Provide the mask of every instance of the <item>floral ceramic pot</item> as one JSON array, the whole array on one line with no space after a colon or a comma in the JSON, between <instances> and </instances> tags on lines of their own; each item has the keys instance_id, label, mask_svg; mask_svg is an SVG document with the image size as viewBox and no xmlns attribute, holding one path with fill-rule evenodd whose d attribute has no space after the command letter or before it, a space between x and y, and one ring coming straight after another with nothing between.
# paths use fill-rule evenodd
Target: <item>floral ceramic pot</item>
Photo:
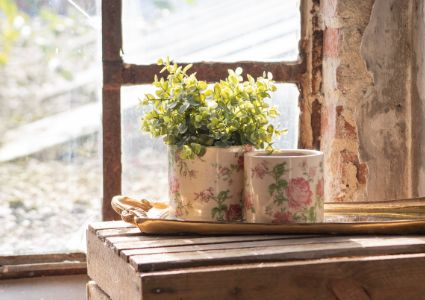
<instances>
[{"instance_id":1,"label":"floral ceramic pot","mask_svg":"<svg viewBox=\"0 0 425 300\"><path fill-rule=\"evenodd\" d=\"M243 210L245 221L252 223L314 223L323 221L324 186L323 167L323 153L315 150L284 150L271 154L261 151L252 152L245 155L245 184Z\"/></svg>"},{"instance_id":2,"label":"floral ceramic pot","mask_svg":"<svg viewBox=\"0 0 425 300\"><path fill-rule=\"evenodd\" d=\"M251 147L243 146L221 147L206 147L206 153L201 157L197 157L193 160L181 158L176 147L169 146L169 176L170 216L184 220L229 222L242 220L242 212L244 153L251 150Z\"/></svg>"}]
</instances>

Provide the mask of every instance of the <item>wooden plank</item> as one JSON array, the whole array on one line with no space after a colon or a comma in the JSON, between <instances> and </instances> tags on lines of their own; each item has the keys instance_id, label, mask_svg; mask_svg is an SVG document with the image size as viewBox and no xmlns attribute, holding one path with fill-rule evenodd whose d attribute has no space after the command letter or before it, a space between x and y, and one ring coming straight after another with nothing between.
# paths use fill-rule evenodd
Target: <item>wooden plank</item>
<instances>
[{"instance_id":1,"label":"wooden plank","mask_svg":"<svg viewBox=\"0 0 425 300\"><path fill-rule=\"evenodd\" d=\"M230 237L226 236L209 237L195 236L186 236L175 238L174 236L173 238L145 240L134 242L122 242L111 245L112 248L118 253L123 250L146 248L171 247L176 246L197 245L208 244L231 243L237 243L243 241L257 241L266 240L287 239L306 238L314 235L297 236L285 235L279 235L261 236L257 235L255 236L234 236Z\"/></svg>"},{"instance_id":2,"label":"wooden plank","mask_svg":"<svg viewBox=\"0 0 425 300\"><path fill-rule=\"evenodd\" d=\"M56 253L45 254L23 255L0 256L0 266L5 265L20 265L24 264L45 263L57 263L65 261L75 261L84 262L86 261L86 257L85 253L75 252L77 253L62 253L54 254Z\"/></svg>"},{"instance_id":3,"label":"wooden plank","mask_svg":"<svg viewBox=\"0 0 425 300\"><path fill-rule=\"evenodd\" d=\"M386 239L370 237L371 238L348 238L337 243L323 243L319 238L316 243L304 244L291 244L282 246L266 247L260 247L240 249L226 249L206 251L183 252L168 254L161 254L139 255L131 256L129 260L132 266L139 271L151 271L198 266L228 264L247 262L283 261L294 260L316 259L332 257L352 256L379 255L407 253L416 253L425 252L425 236L411 237L410 238L398 237Z\"/></svg>"},{"instance_id":4,"label":"wooden plank","mask_svg":"<svg viewBox=\"0 0 425 300\"><path fill-rule=\"evenodd\" d=\"M105 242L112 247L117 244L125 243L127 244L131 244L144 241L165 240L172 239L177 240L187 238L197 238L197 236L162 236L146 235L140 234L142 235L134 236L114 236L105 238Z\"/></svg>"},{"instance_id":5,"label":"wooden plank","mask_svg":"<svg viewBox=\"0 0 425 300\"><path fill-rule=\"evenodd\" d=\"M89 281L86 286L87 298L87 300L112 300L94 281Z\"/></svg>"},{"instance_id":6,"label":"wooden plank","mask_svg":"<svg viewBox=\"0 0 425 300\"><path fill-rule=\"evenodd\" d=\"M190 245L179 246L169 247L144 247L141 249L132 249L124 250L120 251L120 256L127 260L128 260L130 256L142 255L155 254L178 253L183 252L193 252L215 250L222 250L241 249L248 248L269 247L273 247L285 245L298 245L311 244L315 243L308 239L302 239L298 242L292 239L288 240L283 240L275 238L270 240L256 241L221 243L190 244ZM339 242L333 242L335 244Z\"/></svg>"},{"instance_id":7,"label":"wooden plank","mask_svg":"<svg viewBox=\"0 0 425 300\"><path fill-rule=\"evenodd\" d=\"M367 258L362 257L315 260L283 263L264 263L188 269L165 272L146 273L141 275L143 290L143 300L181 299L189 300L194 299L212 300L221 299L305 299L326 300L330 299L351 300L373 299L378 300L416 300L425 299L425 254L411 255L383 256Z\"/></svg>"},{"instance_id":8,"label":"wooden plank","mask_svg":"<svg viewBox=\"0 0 425 300\"><path fill-rule=\"evenodd\" d=\"M106 229L126 228L131 228L135 227L135 226L129 223L122 221L109 221L105 222L96 222L90 223L88 227L90 231L94 232L99 230Z\"/></svg>"},{"instance_id":9,"label":"wooden plank","mask_svg":"<svg viewBox=\"0 0 425 300\"><path fill-rule=\"evenodd\" d=\"M116 228L100 230L96 231L96 235L102 240L103 240L108 237L119 236L142 236L142 234L138 228L134 227L129 227L127 228Z\"/></svg>"},{"instance_id":10,"label":"wooden plank","mask_svg":"<svg viewBox=\"0 0 425 300\"><path fill-rule=\"evenodd\" d=\"M87 272L91 279L95 281L102 290L115 300L119 300L140 299L141 291L141 282L140 278L129 264L127 264L108 247L107 247L103 241L91 231L87 231Z\"/></svg>"},{"instance_id":11,"label":"wooden plank","mask_svg":"<svg viewBox=\"0 0 425 300\"><path fill-rule=\"evenodd\" d=\"M82 274L86 274L87 271L86 262L72 261L68 262L61 262L39 263L12 265L7 264L0 266L0 279L11 279L29 277L49 276L56 275L67 275Z\"/></svg>"}]
</instances>

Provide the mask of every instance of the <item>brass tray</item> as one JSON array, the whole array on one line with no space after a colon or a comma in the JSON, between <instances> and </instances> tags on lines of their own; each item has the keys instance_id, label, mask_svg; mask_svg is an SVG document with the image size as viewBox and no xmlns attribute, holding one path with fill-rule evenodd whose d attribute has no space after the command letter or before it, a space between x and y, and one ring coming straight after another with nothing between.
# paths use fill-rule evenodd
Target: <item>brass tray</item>
<instances>
[{"instance_id":1,"label":"brass tray","mask_svg":"<svg viewBox=\"0 0 425 300\"><path fill-rule=\"evenodd\" d=\"M123 196L114 196L111 203L113 208L121 217L125 221L136 225L145 234L195 234L210 235L277 234L395 234L425 234L425 198L375 202L337 203L325 203L325 222L321 223L297 224L270 224L248 223L224 223L175 220L167 219L168 208L166 204L151 201L144 199L138 200Z\"/></svg>"}]
</instances>

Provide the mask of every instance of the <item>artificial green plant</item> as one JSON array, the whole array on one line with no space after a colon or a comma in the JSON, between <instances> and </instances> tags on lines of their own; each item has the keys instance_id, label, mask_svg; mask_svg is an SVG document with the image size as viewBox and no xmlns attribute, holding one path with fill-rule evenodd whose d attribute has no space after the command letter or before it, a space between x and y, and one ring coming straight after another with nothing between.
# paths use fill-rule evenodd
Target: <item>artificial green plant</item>
<instances>
[{"instance_id":1,"label":"artificial green plant","mask_svg":"<svg viewBox=\"0 0 425 300\"><path fill-rule=\"evenodd\" d=\"M177 145L181 150L181 158L191 158L204 155L206 146L229 146L249 144L259 149L272 150L273 135L282 135L283 131L270 124L270 118L275 118L279 114L276 107L270 105L265 101L276 88L270 72L256 79L247 74L247 81L243 81L241 67L234 70L228 70L227 78L214 84L212 88L208 86L207 82L196 79L196 73L187 74L192 65L181 67L167 59L159 59L157 63L163 66L161 73L168 71L167 77L159 78L155 75L153 84L156 88L155 94L146 94L141 104L150 108L145 114L142 120L142 129L156 137L163 137L165 143L169 145Z\"/></svg>"}]
</instances>

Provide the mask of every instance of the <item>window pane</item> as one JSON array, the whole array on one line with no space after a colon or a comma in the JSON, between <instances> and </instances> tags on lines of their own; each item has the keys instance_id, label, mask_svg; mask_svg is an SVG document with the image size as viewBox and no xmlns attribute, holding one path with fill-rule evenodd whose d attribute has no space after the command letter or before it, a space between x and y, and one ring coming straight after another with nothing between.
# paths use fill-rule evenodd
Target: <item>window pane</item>
<instances>
[{"instance_id":1,"label":"window pane","mask_svg":"<svg viewBox=\"0 0 425 300\"><path fill-rule=\"evenodd\" d=\"M298 56L298 43L300 35L300 23L299 0L237 0L227 1L205 0L125 0L123 4L123 19L124 61L131 63L147 64L154 62L160 57L169 56L177 61L185 62L202 61L223 61L227 62L245 60L274 61L287 60L296 60Z\"/></svg>"},{"instance_id":2,"label":"window pane","mask_svg":"<svg viewBox=\"0 0 425 300\"><path fill-rule=\"evenodd\" d=\"M168 169L167 148L160 138L153 138L140 130L140 121L143 114L143 110L139 104L139 99L143 98L144 93L154 93L154 88L149 85L144 85L140 86L126 87L121 89L122 105L122 126L123 160L123 194L137 198L144 198L157 201L168 201L168 183L167 175ZM274 122L282 128L288 128L289 133L276 140L275 147L278 148L293 149L297 148L298 136L298 121L299 117L298 98L298 90L296 86L292 84L277 84L278 89L272 96L271 102L277 105L281 114Z\"/></svg>"},{"instance_id":3,"label":"window pane","mask_svg":"<svg viewBox=\"0 0 425 300\"><path fill-rule=\"evenodd\" d=\"M0 109L0 224L0 255L48 252L78 251L83 249L85 244L84 233L88 222L99 219L100 215L101 177L101 166L99 158L99 131L100 125L99 86L100 70L98 45L99 37L99 1L19 1L5 0L0 10Z\"/></svg>"},{"instance_id":4,"label":"window pane","mask_svg":"<svg viewBox=\"0 0 425 300\"><path fill-rule=\"evenodd\" d=\"M168 183L167 174L168 170L167 149L161 138L153 138L140 130L141 126L141 118L143 114L143 110L139 103L139 99L143 98L144 93L150 93L154 90L152 86L147 85L140 86L124 87L121 89L122 141L122 165L123 163L122 190L124 195L132 196L138 198L145 198L151 200L168 200Z\"/></svg>"}]
</instances>

